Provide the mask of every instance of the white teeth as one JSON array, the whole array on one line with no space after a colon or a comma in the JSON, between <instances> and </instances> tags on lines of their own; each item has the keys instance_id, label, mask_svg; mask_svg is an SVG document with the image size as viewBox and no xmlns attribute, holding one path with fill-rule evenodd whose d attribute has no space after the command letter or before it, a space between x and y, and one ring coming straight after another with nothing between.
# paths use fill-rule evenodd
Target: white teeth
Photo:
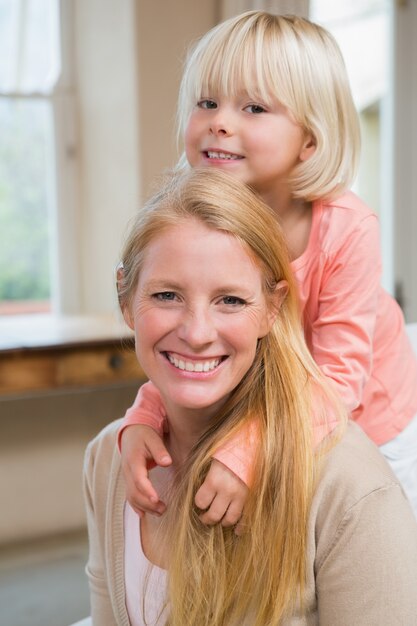
<instances>
[{"instance_id":1,"label":"white teeth","mask_svg":"<svg viewBox=\"0 0 417 626\"><path fill-rule=\"evenodd\" d=\"M171 354L167 354L170 363L179 369L184 370L190 372L206 372L214 370L220 363L221 359L216 359L208 361L195 363L178 359Z\"/></svg>"},{"instance_id":2,"label":"white teeth","mask_svg":"<svg viewBox=\"0 0 417 626\"><path fill-rule=\"evenodd\" d=\"M207 152L209 158L219 158L229 160L236 160L241 158L240 156L228 153L211 151Z\"/></svg>"}]
</instances>

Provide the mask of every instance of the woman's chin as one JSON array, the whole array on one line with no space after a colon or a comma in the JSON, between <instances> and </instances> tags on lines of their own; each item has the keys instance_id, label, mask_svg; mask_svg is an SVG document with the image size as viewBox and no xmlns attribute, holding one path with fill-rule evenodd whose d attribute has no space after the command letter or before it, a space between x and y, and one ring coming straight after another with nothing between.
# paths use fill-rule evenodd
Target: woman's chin
<instances>
[{"instance_id":1,"label":"woman's chin","mask_svg":"<svg viewBox=\"0 0 417 626\"><path fill-rule=\"evenodd\" d=\"M226 401L228 394L221 396L213 395L213 397L207 397L207 393L179 393L176 389L177 393L170 394L170 396L166 403L167 409L169 404L177 413L186 412L186 413L195 412L201 417L206 415L213 416L221 407Z\"/></svg>"}]
</instances>

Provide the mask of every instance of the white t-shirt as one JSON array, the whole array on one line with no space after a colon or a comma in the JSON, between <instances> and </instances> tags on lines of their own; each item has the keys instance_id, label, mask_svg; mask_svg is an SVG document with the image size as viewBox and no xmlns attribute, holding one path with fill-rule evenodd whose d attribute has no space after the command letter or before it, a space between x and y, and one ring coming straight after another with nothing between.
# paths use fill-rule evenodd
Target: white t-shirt
<instances>
[{"instance_id":1,"label":"white t-shirt","mask_svg":"<svg viewBox=\"0 0 417 626\"><path fill-rule=\"evenodd\" d=\"M140 525L140 518L126 501L124 509L124 572L126 605L131 626L164 626L167 616L166 606L164 609L165 594L167 579L167 572L151 563L146 557L142 549Z\"/></svg>"}]
</instances>

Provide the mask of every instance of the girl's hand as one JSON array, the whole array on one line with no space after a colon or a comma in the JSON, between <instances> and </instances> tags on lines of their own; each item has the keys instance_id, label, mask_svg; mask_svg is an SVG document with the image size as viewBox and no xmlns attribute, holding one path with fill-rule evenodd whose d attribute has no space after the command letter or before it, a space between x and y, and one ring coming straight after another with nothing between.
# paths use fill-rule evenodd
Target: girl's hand
<instances>
[{"instance_id":1,"label":"girl's hand","mask_svg":"<svg viewBox=\"0 0 417 626\"><path fill-rule=\"evenodd\" d=\"M120 443L121 453L121 465L126 485L126 496L129 503L141 518L146 512L160 515L165 511L166 505L161 501L148 476L148 470L156 465L167 467L173 462L161 438L151 427L143 425L130 425L123 430Z\"/></svg>"},{"instance_id":2,"label":"girl's hand","mask_svg":"<svg viewBox=\"0 0 417 626\"><path fill-rule=\"evenodd\" d=\"M238 523L241 517L243 509L247 496L248 488L242 480L222 463L214 459L211 464L210 468L205 480L197 492L195 498L195 503L198 508L204 511L200 516L200 519L204 524L213 525L219 522L225 527L233 526L237 525L235 531L238 535L242 530Z\"/></svg>"}]
</instances>

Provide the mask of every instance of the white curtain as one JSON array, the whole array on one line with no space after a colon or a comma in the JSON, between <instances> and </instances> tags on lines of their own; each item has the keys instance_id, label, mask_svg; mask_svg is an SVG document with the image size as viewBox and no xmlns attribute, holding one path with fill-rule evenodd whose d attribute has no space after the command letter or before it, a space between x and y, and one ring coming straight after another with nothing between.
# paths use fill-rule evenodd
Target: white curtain
<instances>
[{"instance_id":1,"label":"white curtain","mask_svg":"<svg viewBox=\"0 0 417 626\"><path fill-rule=\"evenodd\" d=\"M277 14L295 14L304 17L308 17L309 7L309 0L220 0L220 21L249 10L262 10Z\"/></svg>"}]
</instances>

